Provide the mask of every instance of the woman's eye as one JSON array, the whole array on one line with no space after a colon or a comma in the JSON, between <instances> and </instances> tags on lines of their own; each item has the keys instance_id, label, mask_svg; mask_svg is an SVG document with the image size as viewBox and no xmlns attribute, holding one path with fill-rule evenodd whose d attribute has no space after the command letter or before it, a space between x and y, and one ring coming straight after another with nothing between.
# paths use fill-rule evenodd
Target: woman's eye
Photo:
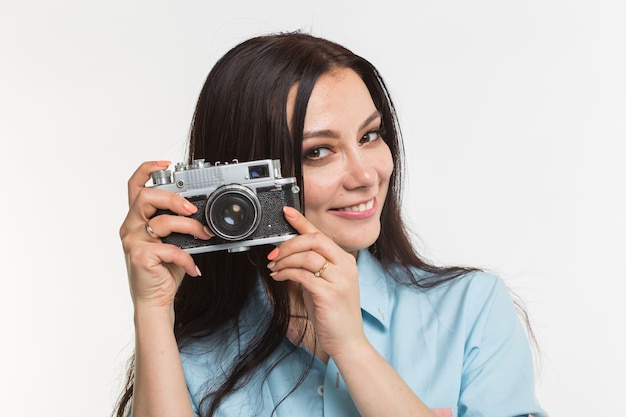
<instances>
[{"instance_id":1,"label":"woman's eye","mask_svg":"<svg viewBox=\"0 0 626 417\"><path fill-rule=\"evenodd\" d=\"M309 150L304 153L304 158L310 160L318 160L322 159L328 155L330 151L327 147L317 147Z\"/></svg>"},{"instance_id":2,"label":"woman's eye","mask_svg":"<svg viewBox=\"0 0 626 417\"><path fill-rule=\"evenodd\" d=\"M369 132L362 137L360 141L361 144L372 142L381 138L381 134L382 134L381 130L376 130Z\"/></svg>"}]
</instances>

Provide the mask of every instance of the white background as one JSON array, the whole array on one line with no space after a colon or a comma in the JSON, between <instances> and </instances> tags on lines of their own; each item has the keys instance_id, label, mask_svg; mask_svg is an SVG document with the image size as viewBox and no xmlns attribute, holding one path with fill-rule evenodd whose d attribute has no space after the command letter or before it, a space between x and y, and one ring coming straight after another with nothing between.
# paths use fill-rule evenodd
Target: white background
<instances>
[{"instance_id":1,"label":"white background","mask_svg":"<svg viewBox=\"0 0 626 417\"><path fill-rule=\"evenodd\" d=\"M404 205L425 254L436 262L474 265L497 272L526 303L540 344L537 395L551 416L625 415L626 309L622 293L626 247L626 144L626 5L622 0L438 1L315 1L302 6L293 1L234 1L219 5L198 1L3 1L0 8L0 163L3 169L0 211L0 322L0 416L108 416L118 393L132 347L132 315L118 230L126 211L125 181L141 161L151 159L181 160L195 101L209 68L226 50L253 34L300 29L340 42L373 62L383 73L398 107L405 137L410 173Z\"/></svg>"}]
</instances>

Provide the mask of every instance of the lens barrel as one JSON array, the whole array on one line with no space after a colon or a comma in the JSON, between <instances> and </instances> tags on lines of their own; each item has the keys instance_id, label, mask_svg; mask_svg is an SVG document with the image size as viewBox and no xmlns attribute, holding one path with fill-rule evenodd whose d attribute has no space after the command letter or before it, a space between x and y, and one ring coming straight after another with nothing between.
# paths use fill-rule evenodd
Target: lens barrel
<instances>
[{"instance_id":1,"label":"lens barrel","mask_svg":"<svg viewBox=\"0 0 626 417\"><path fill-rule=\"evenodd\" d=\"M257 230L261 217L261 205L255 193L250 189L244 186L237 184L230 184L217 189L208 197L205 209L206 220L209 227L214 234L226 240L235 241L245 239Z\"/></svg>"}]
</instances>

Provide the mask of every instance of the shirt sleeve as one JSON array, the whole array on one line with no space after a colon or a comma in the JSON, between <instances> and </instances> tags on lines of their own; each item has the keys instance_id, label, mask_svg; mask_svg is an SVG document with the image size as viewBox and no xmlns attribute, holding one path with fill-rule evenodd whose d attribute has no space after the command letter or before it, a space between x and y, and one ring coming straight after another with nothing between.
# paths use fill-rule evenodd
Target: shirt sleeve
<instances>
[{"instance_id":1,"label":"shirt sleeve","mask_svg":"<svg viewBox=\"0 0 626 417\"><path fill-rule=\"evenodd\" d=\"M534 371L533 360L527 336L508 289L500 279L486 274L480 274L473 277L470 287L467 319L474 322L466 323L468 332L465 350L459 402L458 407L459 417L508 417L533 415L537 417L547 417L546 413L541 409L535 396Z\"/></svg>"}]
</instances>

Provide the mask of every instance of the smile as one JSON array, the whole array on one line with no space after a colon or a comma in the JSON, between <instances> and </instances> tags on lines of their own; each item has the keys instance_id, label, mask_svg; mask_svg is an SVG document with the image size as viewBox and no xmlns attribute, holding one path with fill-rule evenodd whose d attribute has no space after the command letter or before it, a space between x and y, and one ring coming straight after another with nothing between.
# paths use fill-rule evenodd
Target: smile
<instances>
[{"instance_id":1,"label":"smile","mask_svg":"<svg viewBox=\"0 0 626 417\"><path fill-rule=\"evenodd\" d=\"M372 209L374 205L374 199L368 200L370 201L353 206L337 209L337 211L344 212L353 212L357 213L364 212L368 211Z\"/></svg>"}]
</instances>

